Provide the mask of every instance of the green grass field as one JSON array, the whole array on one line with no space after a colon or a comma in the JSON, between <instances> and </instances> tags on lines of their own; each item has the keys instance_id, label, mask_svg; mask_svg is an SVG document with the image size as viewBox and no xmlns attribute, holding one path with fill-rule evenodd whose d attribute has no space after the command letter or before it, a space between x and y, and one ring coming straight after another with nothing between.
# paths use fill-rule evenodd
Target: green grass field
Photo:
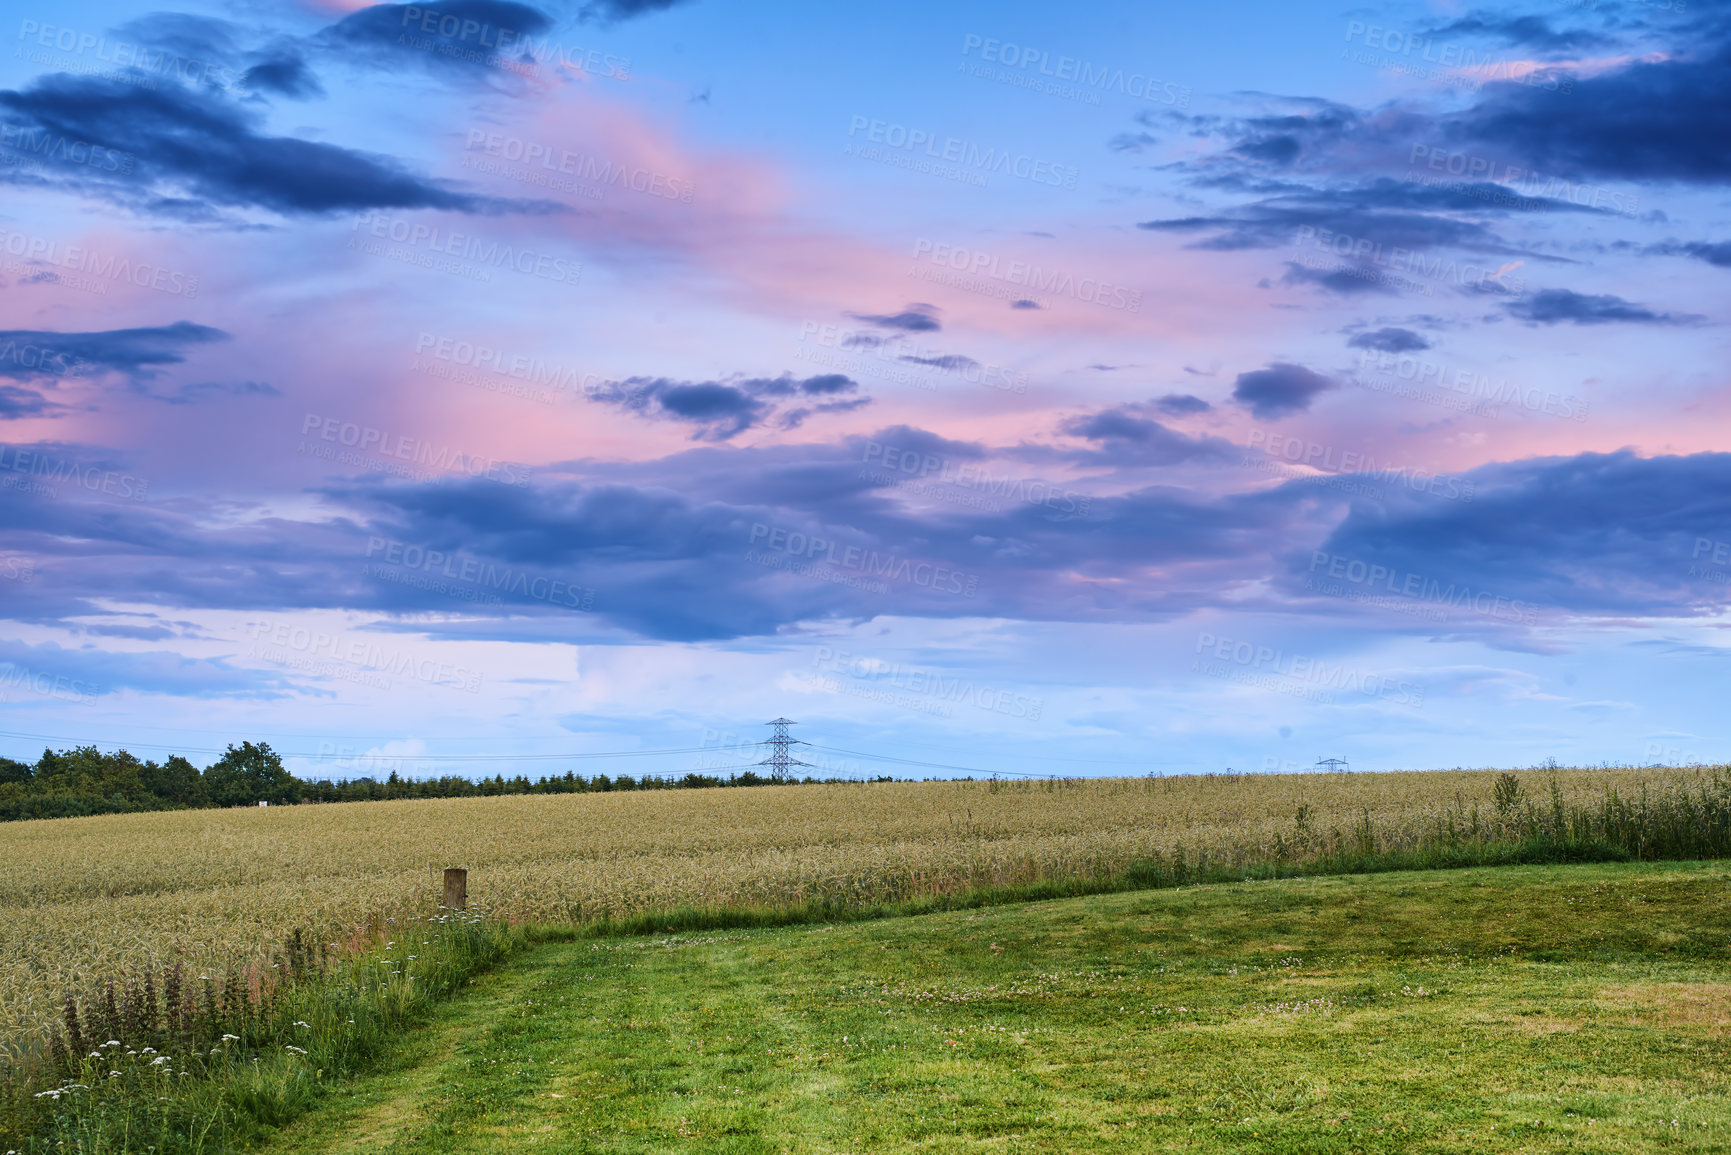
<instances>
[{"instance_id":1,"label":"green grass field","mask_svg":"<svg viewBox=\"0 0 1731 1155\"><path fill-rule=\"evenodd\" d=\"M847 925L584 941L539 947L486 976L404 1041L391 1068L353 1084L275 1137L273 1151L1186 1151L1731 1151L1731 870L1720 864L1637 864L1480 869L1232 884L1037 903Z\"/></svg>"}]
</instances>

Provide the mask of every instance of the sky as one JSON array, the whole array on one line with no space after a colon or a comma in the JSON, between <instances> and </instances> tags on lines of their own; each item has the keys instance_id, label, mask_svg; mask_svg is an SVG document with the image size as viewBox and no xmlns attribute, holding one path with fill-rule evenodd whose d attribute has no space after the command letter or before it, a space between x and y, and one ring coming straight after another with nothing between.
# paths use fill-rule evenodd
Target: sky
<instances>
[{"instance_id":1,"label":"sky","mask_svg":"<svg viewBox=\"0 0 1731 1155\"><path fill-rule=\"evenodd\" d=\"M301 776L735 772L764 758L769 719L789 717L815 776L1077 775L1306 770L1337 757L1354 769L1725 762L1731 543L1725 288L1731 284L1731 7L1693 2L1126 5L886 4L818 10L743 0L454 0L422 6L303 0L151 6L101 1L11 8L0 94L0 755L87 744L209 763L228 742L269 741Z\"/></svg>"}]
</instances>

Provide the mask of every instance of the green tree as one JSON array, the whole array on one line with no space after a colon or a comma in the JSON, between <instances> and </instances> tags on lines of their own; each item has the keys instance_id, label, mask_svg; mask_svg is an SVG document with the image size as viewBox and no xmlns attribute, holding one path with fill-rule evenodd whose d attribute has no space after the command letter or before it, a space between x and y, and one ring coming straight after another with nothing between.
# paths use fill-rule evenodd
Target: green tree
<instances>
[{"instance_id":1,"label":"green tree","mask_svg":"<svg viewBox=\"0 0 1731 1155\"><path fill-rule=\"evenodd\" d=\"M262 800L276 805L299 801L300 784L284 767L280 757L265 743L243 742L238 748L230 743L221 759L206 769L203 778L211 803L217 806L255 805Z\"/></svg>"},{"instance_id":2,"label":"green tree","mask_svg":"<svg viewBox=\"0 0 1731 1155\"><path fill-rule=\"evenodd\" d=\"M14 760L9 758L0 757L0 784L13 783L24 785L30 783L34 775L34 769L31 764Z\"/></svg>"},{"instance_id":3,"label":"green tree","mask_svg":"<svg viewBox=\"0 0 1731 1155\"><path fill-rule=\"evenodd\" d=\"M135 807L148 807L150 796L143 779L143 764L134 756L123 750L104 755L94 744L57 752L46 750L35 768L31 792L38 795L81 796L100 801L95 812L111 809L125 810Z\"/></svg>"},{"instance_id":4,"label":"green tree","mask_svg":"<svg viewBox=\"0 0 1731 1155\"><path fill-rule=\"evenodd\" d=\"M170 756L163 765L147 761L142 768L142 776L146 789L164 804L172 807L199 808L211 805L210 795L206 783L198 770L184 756Z\"/></svg>"}]
</instances>

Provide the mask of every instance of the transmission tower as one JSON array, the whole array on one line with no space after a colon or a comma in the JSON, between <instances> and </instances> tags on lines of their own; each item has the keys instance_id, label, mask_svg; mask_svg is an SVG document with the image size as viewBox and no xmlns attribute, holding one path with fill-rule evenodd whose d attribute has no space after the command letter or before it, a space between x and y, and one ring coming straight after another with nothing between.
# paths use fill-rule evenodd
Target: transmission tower
<instances>
[{"instance_id":1,"label":"transmission tower","mask_svg":"<svg viewBox=\"0 0 1731 1155\"><path fill-rule=\"evenodd\" d=\"M1348 764L1346 760L1337 758L1329 758L1325 759L1319 759L1316 765L1331 771L1338 770L1344 773L1348 768Z\"/></svg>"},{"instance_id":2,"label":"transmission tower","mask_svg":"<svg viewBox=\"0 0 1731 1155\"><path fill-rule=\"evenodd\" d=\"M784 781L790 777L789 767L808 767L812 765L793 758L789 754L789 746L808 743L790 737L787 727L797 723L783 717L766 724L773 726L773 736L762 743L771 747L771 756L758 764L771 767L770 777L776 781Z\"/></svg>"}]
</instances>

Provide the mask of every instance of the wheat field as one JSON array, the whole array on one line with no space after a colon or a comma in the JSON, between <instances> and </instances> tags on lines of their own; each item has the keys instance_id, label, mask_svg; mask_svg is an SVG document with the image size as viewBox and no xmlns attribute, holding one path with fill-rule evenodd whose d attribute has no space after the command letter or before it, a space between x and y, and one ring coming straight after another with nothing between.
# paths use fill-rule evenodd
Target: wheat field
<instances>
[{"instance_id":1,"label":"wheat field","mask_svg":"<svg viewBox=\"0 0 1731 1155\"><path fill-rule=\"evenodd\" d=\"M1400 849L1447 816L1491 811L1495 770L1217 777L1005 782L885 783L525 796L151 813L4 824L0 838L0 1038L9 1056L41 1044L63 995L131 966L180 959L198 966L258 956L300 926L335 939L373 918L424 914L437 905L442 868L467 867L471 904L510 919L579 921L677 906L775 905L821 898L863 905L970 887L1112 872L1139 858L1182 849L1221 860L1255 861L1298 838L1324 843L1369 821L1378 850ZM1519 772L1529 798L1588 804L1613 787L1625 796L1696 782L1704 771L1623 768Z\"/></svg>"}]
</instances>

